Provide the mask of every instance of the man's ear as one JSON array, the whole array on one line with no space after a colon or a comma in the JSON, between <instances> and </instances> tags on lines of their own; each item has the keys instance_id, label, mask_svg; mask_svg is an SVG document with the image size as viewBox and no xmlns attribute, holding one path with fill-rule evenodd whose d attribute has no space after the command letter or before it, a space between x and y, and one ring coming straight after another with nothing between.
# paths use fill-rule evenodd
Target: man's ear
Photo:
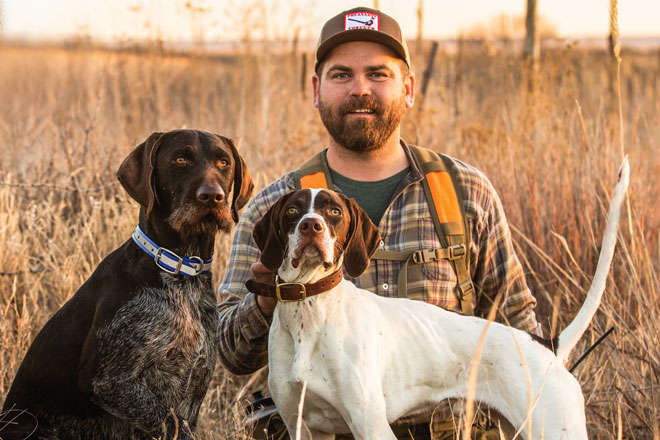
<instances>
[{"instance_id":1,"label":"man's ear","mask_svg":"<svg viewBox=\"0 0 660 440\"><path fill-rule=\"evenodd\" d=\"M237 223L239 219L238 211L248 202L252 194L254 187L254 185L245 162L242 157L238 152L232 140L221 135L216 135L221 138L226 145L230 147L234 159L235 167L234 171L233 192L231 207L232 217L235 223Z\"/></svg>"},{"instance_id":2,"label":"man's ear","mask_svg":"<svg viewBox=\"0 0 660 440\"><path fill-rule=\"evenodd\" d=\"M135 148L124 160L118 169L116 175L122 186L132 198L145 208L146 216L148 217L153 208L156 201L155 184L155 174L154 170L156 153L159 146L161 137L164 134L160 132L154 132L142 143Z\"/></svg>"},{"instance_id":3,"label":"man's ear","mask_svg":"<svg viewBox=\"0 0 660 440\"><path fill-rule=\"evenodd\" d=\"M257 223L253 231L253 237L257 245L261 251L260 262L267 268L273 272L277 272L283 260L286 246L286 238L282 235L286 233L281 228L281 214L284 205L293 193L289 193L280 197L276 202Z\"/></svg>"},{"instance_id":4,"label":"man's ear","mask_svg":"<svg viewBox=\"0 0 660 440\"><path fill-rule=\"evenodd\" d=\"M313 103L314 107L318 108L320 96L319 98L320 77L316 74L318 73L313 73L312 76L312 81L313 99Z\"/></svg>"},{"instance_id":5,"label":"man's ear","mask_svg":"<svg viewBox=\"0 0 660 440\"><path fill-rule=\"evenodd\" d=\"M378 248L380 243L381 238L378 229L373 223L363 209L359 207L355 201L341 194L350 211L351 220L349 228L348 237L344 246L344 266L351 277L356 278L360 276L367 268L371 258Z\"/></svg>"},{"instance_id":6,"label":"man's ear","mask_svg":"<svg viewBox=\"0 0 660 440\"><path fill-rule=\"evenodd\" d=\"M413 72L409 72L408 76L404 78L405 100L406 104L406 108L412 108L414 104L415 100L415 75Z\"/></svg>"}]
</instances>

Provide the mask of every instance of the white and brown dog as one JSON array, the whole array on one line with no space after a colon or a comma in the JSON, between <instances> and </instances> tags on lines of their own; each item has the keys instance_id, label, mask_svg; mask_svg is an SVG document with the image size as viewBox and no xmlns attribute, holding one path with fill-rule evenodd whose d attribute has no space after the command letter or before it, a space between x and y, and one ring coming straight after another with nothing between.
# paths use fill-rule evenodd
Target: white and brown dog
<instances>
[{"instance_id":1,"label":"white and brown dog","mask_svg":"<svg viewBox=\"0 0 660 440\"><path fill-rule=\"evenodd\" d=\"M356 439L395 439L389 424L399 418L426 409L447 398L466 398L468 391L468 377L480 338L485 332L485 342L480 353L475 398L501 412L525 439L587 439L584 401L579 382L564 368L568 355L588 326L599 305L615 247L620 209L628 186L629 165L624 161L610 210L595 277L584 304L576 317L554 341L555 353L525 332L480 318L463 316L419 301L381 297L359 288L341 276L342 264L350 276L359 276L365 269L379 242L378 230L353 200L328 190L304 189L286 195L279 199L255 228L254 237L262 252L261 263L278 274L276 289L252 280L248 282L248 288L258 294L270 295L271 289L281 300L276 307L269 335L269 385L274 400L288 428L291 438L295 438L301 395L305 383L302 438L331 439L337 433L352 433Z\"/></svg>"}]
</instances>

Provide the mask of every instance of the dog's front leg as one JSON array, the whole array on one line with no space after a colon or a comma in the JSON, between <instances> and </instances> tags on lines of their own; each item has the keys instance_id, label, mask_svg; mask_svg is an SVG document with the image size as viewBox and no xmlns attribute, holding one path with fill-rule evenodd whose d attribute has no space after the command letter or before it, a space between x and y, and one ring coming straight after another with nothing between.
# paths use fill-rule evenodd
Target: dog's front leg
<instances>
[{"instance_id":1,"label":"dog's front leg","mask_svg":"<svg viewBox=\"0 0 660 440\"><path fill-rule=\"evenodd\" d=\"M354 363L346 356L344 360L332 365L331 370L334 374L327 370L328 382L316 382L311 385L312 393L324 397L325 401L337 412L356 440L397 440L388 423L386 403L379 376L369 373L377 370L369 364L366 368L361 368L360 362ZM334 357L334 361L341 359L341 355ZM328 364L332 364L331 360Z\"/></svg>"},{"instance_id":2,"label":"dog's front leg","mask_svg":"<svg viewBox=\"0 0 660 440\"><path fill-rule=\"evenodd\" d=\"M342 414L353 436L357 440L396 440L396 437L390 427L386 417L385 404L382 395L367 400L367 404L360 408L353 408L346 415Z\"/></svg>"},{"instance_id":3,"label":"dog's front leg","mask_svg":"<svg viewBox=\"0 0 660 440\"><path fill-rule=\"evenodd\" d=\"M176 375L177 367L171 362L166 361L167 353L160 345L165 345L167 338L156 344L157 334L163 336L165 325L154 325L158 330L145 325L130 333L126 330L135 327L127 325L125 319L134 322L146 322L148 317L129 314L121 318L116 318L100 330L92 327L82 352L78 376L78 383L81 390L94 403L115 418L113 419L103 418L109 422L102 429L109 433L118 432L141 432L153 437L188 439L193 439L186 415L179 414L173 404L172 387L161 386L171 382L172 376ZM114 438L109 434L108 438Z\"/></svg>"},{"instance_id":4,"label":"dog's front leg","mask_svg":"<svg viewBox=\"0 0 660 440\"><path fill-rule=\"evenodd\" d=\"M194 438L186 420L175 413L172 409L168 408L146 387L131 378L120 379L104 377L93 380L94 402L109 413L140 431L157 438L187 440Z\"/></svg>"},{"instance_id":5,"label":"dog's front leg","mask_svg":"<svg viewBox=\"0 0 660 440\"><path fill-rule=\"evenodd\" d=\"M355 324L351 327L338 328L335 334L325 339L321 344L326 354L325 358L319 356L314 363L324 365L329 385L319 383L319 393L323 394L341 416L356 440L397 440L389 425L387 417L387 405L381 373L383 368L380 364L382 354L374 336L379 331L366 325ZM351 310L370 310L364 304L354 303ZM346 309L342 312L342 316L351 316ZM356 323L361 320L357 319L347 321Z\"/></svg>"}]
</instances>

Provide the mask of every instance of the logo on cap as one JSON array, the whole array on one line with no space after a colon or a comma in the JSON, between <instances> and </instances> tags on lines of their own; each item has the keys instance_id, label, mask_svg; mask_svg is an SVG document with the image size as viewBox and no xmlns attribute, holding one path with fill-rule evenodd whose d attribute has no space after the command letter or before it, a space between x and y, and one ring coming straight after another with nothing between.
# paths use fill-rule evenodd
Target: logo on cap
<instances>
[{"instance_id":1,"label":"logo on cap","mask_svg":"<svg viewBox=\"0 0 660 440\"><path fill-rule=\"evenodd\" d=\"M379 30L379 15L377 14L365 12L354 12L345 15L344 24L344 30L358 29L362 29Z\"/></svg>"}]
</instances>

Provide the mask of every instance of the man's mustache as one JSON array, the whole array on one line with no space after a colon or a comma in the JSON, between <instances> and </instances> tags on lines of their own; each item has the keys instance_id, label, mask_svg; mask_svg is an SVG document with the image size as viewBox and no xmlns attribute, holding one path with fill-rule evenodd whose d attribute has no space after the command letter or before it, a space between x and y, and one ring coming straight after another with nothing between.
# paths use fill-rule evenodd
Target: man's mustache
<instances>
[{"instance_id":1,"label":"man's mustache","mask_svg":"<svg viewBox=\"0 0 660 440\"><path fill-rule=\"evenodd\" d=\"M383 110L383 106L376 101L372 98L368 96L359 96L351 99L345 102L340 105L339 110L340 114L344 115L345 114L354 112L358 110L368 110L372 111L376 114L382 114Z\"/></svg>"}]
</instances>

